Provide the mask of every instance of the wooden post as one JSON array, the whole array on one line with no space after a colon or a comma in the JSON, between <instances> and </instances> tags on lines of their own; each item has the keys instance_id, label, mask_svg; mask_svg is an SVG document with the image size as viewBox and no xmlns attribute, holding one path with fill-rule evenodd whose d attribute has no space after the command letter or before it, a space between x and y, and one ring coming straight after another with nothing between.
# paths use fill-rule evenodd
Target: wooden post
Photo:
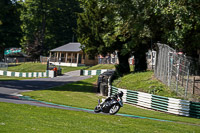
<instances>
[{"instance_id":1,"label":"wooden post","mask_svg":"<svg viewBox=\"0 0 200 133\"><path fill-rule=\"evenodd\" d=\"M73 63L73 53L71 53L71 63Z\"/></svg>"},{"instance_id":2,"label":"wooden post","mask_svg":"<svg viewBox=\"0 0 200 133\"><path fill-rule=\"evenodd\" d=\"M193 83L192 94L196 93L195 92L195 76L193 79Z\"/></svg>"},{"instance_id":3,"label":"wooden post","mask_svg":"<svg viewBox=\"0 0 200 133\"><path fill-rule=\"evenodd\" d=\"M57 52L57 55L56 62L58 62L58 57L59 59L58 55L59 57L59 52Z\"/></svg>"},{"instance_id":4,"label":"wooden post","mask_svg":"<svg viewBox=\"0 0 200 133\"><path fill-rule=\"evenodd\" d=\"M68 54L68 53L66 53L65 61L67 64Z\"/></svg>"},{"instance_id":5,"label":"wooden post","mask_svg":"<svg viewBox=\"0 0 200 133\"><path fill-rule=\"evenodd\" d=\"M176 94L178 94L178 86L179 80L179 76L180 68L179 70L180 66L180 57L177 64L177 71L176 75L177 73L176 78Z\"/></svg>"},{"instance_id":6,"label":"wooden post","mask_svg":"<svg viewBox=\"0 0 200 133\"><path fill-rule=\"evenodd\" d=\"M170 62L170 53L168 52L168 62L167 63L168 63L168 86L170 86L170 64L171 62ZM153 70L153 67L152 67L152 70ZM152 55L154 55L152 54ZM154 66L152 65L152 66Z\"/></svg>"},{"instance_id":7,"label":"wooden post","mask_svg":"<svg viewBox=\"0 0 200 133\"><path fill-rule=\"evenodd\" d=\"M79 53L77 53L77 64L78 66L79 57Z\"/></svg>"},{"instance_id":8,"label":"wooden post","mask_svg":"<svg viewBox=\"0 0 200 133\"><path fill-rule=\"evenodd\" d=\"M60 61L62 61L62 52L60 52L60 56L59 57Z\"/></svg>"},{"instance_id":9,"label":"wooden post","mask_svg":"<svg viewBox=\"0 0 200 133\"><path fill-rule=\"evenodd\" d=\"M190 66L190 63L189 63L187 68L188 68L187 74L187 78L185 91L185 97L187 97L188 85L189 80L189 76L190 68L189 70Z\"/></svg>"}]
</instances>

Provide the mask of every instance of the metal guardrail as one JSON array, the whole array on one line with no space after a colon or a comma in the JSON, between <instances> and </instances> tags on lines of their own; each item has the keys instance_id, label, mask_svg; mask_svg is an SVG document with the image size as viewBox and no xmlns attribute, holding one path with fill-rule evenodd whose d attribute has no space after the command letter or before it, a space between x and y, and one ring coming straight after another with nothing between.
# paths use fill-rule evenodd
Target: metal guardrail
<instances>
[{"instance_id":1,"label":"metal guardrail","mask_svg":"<svg viewBox=\"0 0 200 133\"><path fill-rule=\"evenodd\" d=\"M49 77L53 78L55 75L54 76L54 71L39 72L16 72L6 71L0 70L0 75L5 76L21 77L27 77L25 78L32 77Z\"/></svg>"},{"instance_id":2,"label":"metal guardrail","mask_svg":"<svg viewBox=\"0 0 200 133\"><path fill-rule=\"evenodd\" d=\"M89 75L99 75L107 71L109 71L109 69L103 69L99 70L82 70L80 71L80 75L88 76Z\"/></svg>"},{"instance_id":3,"label":"metal guardrail","mask_svg":"<svg viewBox=\"0 0 200 133\"><path fill-rule=\"evenodd\" d=\"M178 99L165 97L141 92L129 90L119 88L109 85L108 85L109 90L108 94L111 95L116 93L119 91L123 91L124 95L123 96L123 101L127 103L150 109L155 110L156 110L173 114L185 116L197 118L200 118L200 103L198 102L190 102L192 101Z\"/></svg>"},{"instance_id":4,"label":"metal guardrail","mask_svg":"<svg viewBox=\"0 0 200 133\"><path fill-rule=\"evenodd\" d=\"M2 70L7 71L8 65L7 63L1 62L0 63L0 70Z\"/></svg>"}]
</instances>

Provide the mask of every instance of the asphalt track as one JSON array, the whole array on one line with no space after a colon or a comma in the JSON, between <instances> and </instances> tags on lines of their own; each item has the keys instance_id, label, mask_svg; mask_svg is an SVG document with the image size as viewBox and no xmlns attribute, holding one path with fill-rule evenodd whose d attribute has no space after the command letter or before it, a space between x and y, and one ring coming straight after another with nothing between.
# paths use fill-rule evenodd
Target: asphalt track
<instances>
[{"instance_id":1,"label":"asphalt track","mask_svg":"<svg viewBox=\"0 0 200 133\"><path fill-rule=\"evenodd\" d=\"M76 111L81 111L90 113L95 114L94 110L83 108L75 107L64 105L57 104L43 101L36 100L31 98L27 96L8 96L9 99L13 99L9 102L8 100L4 102L15 103L17 103L12 101L14 100L18 100L17 104L26 104L35 106L46 107L54 108L58 109L62 109ZM196 124L187 123L183 122L180 122L168 120L152 118L148 117L139 116L127 114L125 114L118 113L114 115L118 116L127 117L137 119L145 119L158 121L163 122L170 122L182 124L187 125L199 126L200 128L200 125ZM100 114L109 115L109 114L104 113L100 113Z\"/></svg>"},{"instance_id":2,"label":"asphalt track","mask_svg":"<svg viewBox=\"0 0 200 133\"><path fill-rule=\"evenodd\" d=\"M94 113L94 111L90 109L81 108L64 105L57 104L41 101L35 100L30 98L30 97L23 96L19 93L28 91L41 90L46 89L61 85L78 81L89 78L91 76L81 76L79 75L79 71L73 71L75 72L70 72L63 75L63 76L52 78L44 78L27 80L13 81L0 81L0 102L5 102L19 104L26 104L35 106L46 107L61 109L77 111L82 111L95 114ZM114 115L121 116L134 118L145 119L154 120L158 121L167 122L172 122L179 123L181 122L178 122L153 118L138 116L126 114L122 114L118 113ZM200 125L186 123L182 123L180 124L184 124L191 125L200 126Z\"/></svg>"},{"instance_id":3,"label":"asphalt track","mask_svg":"<svg viewBox=\"0 0 200 133\"><path fill-rule=\"evenodd\" d=\"M40 103L36 103L32 101L28 100L21 99L17 98L17 96L21 96L20 93L22 92L39 90L48 89L57 86L63 85L65 84L74 82L89 78L91 76L80 76L80 71L75 71L64 74L64 75L53 78L44 78L25 80L1 81L0 82L0 102L6 102L20 104L27 104L39 106L51 107Z\"/></svg>"}]
</instances>

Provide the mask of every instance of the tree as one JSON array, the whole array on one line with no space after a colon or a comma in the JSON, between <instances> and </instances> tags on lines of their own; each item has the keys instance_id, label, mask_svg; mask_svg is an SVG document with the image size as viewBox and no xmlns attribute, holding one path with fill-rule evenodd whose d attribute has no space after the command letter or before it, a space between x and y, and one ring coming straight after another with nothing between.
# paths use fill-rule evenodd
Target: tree
<instances>
[{"instance_id":1,"label":"tree","mask_svg":"<svg viewBox=\"0 0 200 133\"><path fill-rule=\"evenodd\" d=\"M29 0L24 1L26 2L21 2L23 9L21 13L21 19L23 23L21 26L21 28L23 32L23 37L21 40L21 44L26 53L34 58L39 58L39 54L40 56L42 54L45 47L44 45L46 37L46 15L46 1L40 0L33 1Z\"/></svg>"},{"instance_id":2,"label":"tree","mask_svg":"<svg viewBox=\"0 0 200 133\"><path fill-rule=\"evenodd\" d=\"M49 30L48 31L51 35L51 39L46 43L51 44L50 46L49 44L48 49L51 49L60 46L69 42L77 41L76 33L75 30L77 27L77 13L83 12L82 11L78 0L57 0L51 2L50 6L52 9L48 12L50 12L48 18L50 18Z\"/></svg>"},{"instance_id":3,"label":"tree","mask_svg":"<svg viewBox=\"0 0 200 133\"><path fill-rule=\"evenodd\" d=\"M118 51L119 64L116 68L120 75L127 74L130 70L128 60L133 50L137 61L136 67L135 71L142 71L146 70L146 62L145 53L149 47L149 43L151 40L151 34L150 29L148 24L150 20L150 15L148 12L153 10L152 2L145 2L142 0L132 1L134 0L125 0L127 1L119 0L114 1L110 0L103 0L101 1L93 1L97 4L94 6L87 6L92 5L92 1L84 1L84 12L80 14L79 19L79 25L78 27L81 37L79 35L80 42L84 44L86 51L88 50L95 51L92 53L103 53L103 52L107 53L112 52L116 50ZM96 14L102 14L97 19ZM101 12L106 11L106 14ZM91 32L95 30L97 32ZM98 41L101 40L101 42Z\"/></svg>"},{"instance_id":4,"label":"tree","mask_svg":"<svg viewBox=\"0 0 200 133\"><path fill-rule=\"evenodd\" d=\"M164 5L161 2L160 6L162 11L160 12L162 16L166 16L164 19L170 22L172 27L171 29L166 27L163 28L167 30L165 30L164 37L167 38L167 43L178 50L182 49L186 54L197 58L197 54L196 50L200 48L200 44L199 46L200 40L200 32L199 34L200 24L199 22L200 18L200 6L199 2L195 1L185 0L187 1L180 1L174 0Z\"/></svg>"},{"instance_id":5,"label":"tree","mask_svg":"<svg viewBox=\"0 0 200 133\"><path fill-rule=\"evenodd\" d=\"M81 43L84 50L89 56L94 56L100 54L105 55L109 52L113 52L113 50L111 49L106 49L105 44L103 41L102 35L107 31L108 25L107 23L103 22L104 16L108 13L110 9L104 5L100 5L99 6L98 1L94 0L89 1L83 0L81 2L81 7L82 5L83 12L78 14L77 27L78 25L76 32L77 32L78 40Z\"/></svg>"},{"instance_id":6,"label":"tree","mask_svg":"<svg viewBox=\"0 0 200 133\"><path fill-rule=\"evenodd\" d=\"M19 45L22 34L20 27L21 22L20 19L20 11L21 7L16 1L4 0L5 1L0 1L0 36L0 53L3 53L5 48L14 47L20 47L20 45ZM0 57L3 57L3 54L0 54Z\"/></svg>"},{"instance_id":7,"label":"tree","mask_svg":"<svg viewBox=\"0 0 200 133\"><path fill-rule=\"evenodd\" d=\"M200 47L199 42L199 24L200 4L188 0L184 1L179 1L175 0L167 1L163 0L155 1L150 0L146 1L142 0L106 0L92 1L82 0L83 4L83 8L84 12L79 15L79 24L78 28L79 34L79 38L80 42L84 44L86 52L90 51L91 54L104 53L102 52L108 53L117 50L119 59L119 64L116 69L119 70L120 75L122 75L129 72L129 68L128 59L132 53L135 57L135 71L144 71L147 69L146 62L146 53L148 49L152 47L152 43L159 41L163 43L169 44L171 47L179 49L182 48L186 52L191 55L195 53L194 50ZM101 14L99 18L97 14Z\"/></svg>"},{"instance_id":8,"label":"tree","mask_svg":"<svg viewBox=\"0 0 200 133\"><path fill-rule=\"evenodd\" d=\"M41 55L47 55L49 50L62 45L66 43L70 42L75 35L73 29L74 28L76 28L76 12L80 12L79 4L77 0L66 1L64 0L49 1L45 0L34 0L36 1L29 0L24 1L26 2L21 2L24 8L21 14L21 19L23 22L22 26L21 26L24 34L22 40L21 39L21 44L26 52L30 55L31 55L35 58L37 58ZM37 53L33 52L35 51L39 51Z\"/></svg>"},{"instance_id":9,"label":"tree","mask_svg":"<svg viewBox=\"0 0 200 133\"><path fill-rule=\"evenodd\" d=\"M80 1L82 2L83 13L80 13L78 17L78 26L77 30L78 36L78 41L83 45L85 52L92 56L100 54L105 55L108 53L111 53L115 51L115 50L119 50L118 53L120 64L122 64L127 60L122 58L126 57L130 56L128 55L122 56L120 48L121 48L123 41L120 41L120 37L113 36L111 37L107 36L114 30L114 26L112 25L114 21L110 21L110 17L115 17L112 10L114 10L115 6L111 6L110 3L104 3L99 1L93 0L89 1L84 0ZM125 69L118 67L118 69L121 69L122 73L127 73L124 71L130 71L129 64L128 67ZM118 39L118 41L113 41L112 37ZM110 42L110 43L107 42L111 41ZM123 67L125 66L124 64Z\"/></svg>"}]
</instances>

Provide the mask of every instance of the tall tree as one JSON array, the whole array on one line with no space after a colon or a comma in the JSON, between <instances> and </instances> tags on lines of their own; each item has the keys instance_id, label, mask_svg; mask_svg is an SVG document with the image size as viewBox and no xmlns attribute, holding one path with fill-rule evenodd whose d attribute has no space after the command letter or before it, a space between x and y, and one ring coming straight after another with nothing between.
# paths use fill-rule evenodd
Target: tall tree
<instances>
[{"instance_id":1,"label":"tall tree","mask_svg":"<svg viewBox=\"0 0 200 133\"><path fill-rule=\"evenodd\" d=\"M116 23L115 22L112 18L117 19L116 15L114 11L115 9L116 11L116 6L115 6L110 3L103 2L94 0L89 1L85 0L81 0L82 4L83 11L84 12L79 14L78 23L78 27L77 31L78 35L78 39L81 44L84 45L85 52L89 54L95 56L93 55L101 54L106 55L107 53L111 53L117 50L118 50L118 54L120 65L120 67L116 67L123 73L121 74L126 73L130 71L129 65L124 65L124 63L128 64L128 60L129 54L123 54L121 50L122 50L123 44L128 40L120 40L120 36L117 36L114 34L116 29L115 28Z\"/></svg>"},{"instance_id":2,"label":"tall tree","mask_svg":"<svg viewBox=\"0 0 200 133\"><path fill-rule=\"evenodd\" d=\"M21 44L23 48L28 55L30 55L35 58L38 58L43 52L45 40L46 22L46 1L42 0L30 1L32 0L26 0L25 2L21 2L23 9L21 13L21 19L23 23L21 26L23 33L23 37L21 41Z\"/></svg>"},{"instance_id":3,"label":"tall tree","mask_svg":"<svg viewBox=\"0 0 200 133\"><path fill-rule=\"evenodd\" d=\"M196 52L195 50L200 47L199 42L200 41L199 36L200 4L197 2L193 2L190 0L179 1L177 0L172 0L168 1L164 0L155 1L151 0L146 1L144 0L99 0L93 1L81 0L83 3L83 8L84 12L79 15L79 26L78 24L79 38L80 42L84 44L86 51L94 51L88 53L93 53L95 54L105 52L105 53L110 52L117 50L119 58L119 64L117 68L122 75L129 72L128 58L132 53L135 57L135 71L145 71L147 67L146 64L146 51L151 47L152 43L159 41L168 44L173 47L178 49L183 48L184 51L191 55L195 56ZM101 17L96 17L99 15ZM106 11L106 13L102 12Z\"/></svg>"},{"instance_id":4,"label":"tall tree","mask_svg":"<svg viewBox=\"0 0 200 133\"><path fill-rule=\"evenodd\" d=\"M85 0L82 0L81 3L81 7L82 5L83 12L78 14L77 27L78 25L76 32L78 37L78 41L82 44L84 51L91 56L94 56L100 54L106 55L107 53L112 51L112 49L106 49L105 44L103 41L102 36L107 30L108 26L107 28L108 24L104 22L103 21L103 20L105 16L109 11L108 7L107 7L103 5L98 5L98 1L94 0L89 1Z\"/></svg>"},{"instance_id":5,"label":"tall tree","mask_svg":"<svg viewBox=\"0 0 200 133\"><path fill-rule=\"evenodd\" d=\"M66 1L64 0L49 1L45 0L34 0L36 1L28 0L24 1L26 2L22 2L24 8L21 15L21 19L23 22L22 26L21 26L24 33L24 35L22 39L21 44L24 48L26 52L36 58L40 57L38 56L48 54L49 50L62 45L71 41L72 41L73 36L75 36L73 29L74 28L76 28L76 12L80 12L79 4L77 0Z\"/></svg>"},{"instance_id":6,"label":"tall tree","mask_svg":"<svg viewBox=\"0 0 200 133\"><path fill-rule=\"evenodd\" d=\"M20 12L21 6L14 0L3 0L1 1L0 2L0 54L1 52L0 57L3 57L3 52L5 48L14 47L20 47L20 41L22 34L20 27L21 22L20 19Z\"/></svg>"},{"instance_id":7,"label":"tall tree","mask_svg":"<svg viewBox=\"0 0 200 133\"><path fill-rule=\"evenodd\" d=\"M85 43L85 49L95 50L97 51L93 53L102 53L101 48L105 53L110 52L117 50L118 52L119 64L116 68L120 75L122 75L130 71L128 60L133 50L137 61L136 67L135 71L142 71L146 70L146 62L145 53L147 50L149 45L148 45L151 39L151 34L149 26L148 28L148 23L150 20L150 14L149 12L153 10L153 8L150 1L146 2L142 0L132 1L134 0L125 0L127 1L119 0L114 1L110 0L103 0L101 1L94 1L96 4L95 8L91 6L84 6L84 11L79 17L80 23L78 29L82 29L82 32L80 32L80 36L82 34L85 36L85 42L80 39L81 43ZM102 30L95 32L85 32L86 29L91 29L91 31L98 29L100 27ZM98 43L95 42L98 40L96 36L97 36L104 42ZM92 1L85 1L84 2L90 5ZM96 14L101 14L99 19L97 19ZM101 23L103 25L93 25L93 23L97 24ZM108 11L104 14L100 13L104 11ZM103 28L102 27L107 27Z\"/></svg>"},{"instance_id":8,"label":"tall tree","mask_svg":"<svg viewBox=\"0 0 200 133\"><path fill-rule=\"evenodd\" d=\"M51 49L67 43L70 42L77 41L77 39L75 31L74 31L77 27L77 13L83 12L82 11L78 0L57 0L50 3L51 10L50 8L49 13L50 11L48 18L50 18L50 22L49 26L48 31L51 35L51 38L47 43L52 45L49 45L49 49Z\"/></svg>"},{"instance_id":9,"label":"tall tree","mask_svg":"<svg viewBox=\"0 0 200 133\"><path fill-rule=\"evenodd\" d=\"M163 28L166 32L163 34L167 41L166 43L170 44L170 45L178 50L182 49L188 55L195 57L197 57L197 53L196 50L200 48L200 35L199 31L200 27L200 6L199 2L195 1L186 0L182 1L172 0L170 2L163 4L165 2L159 3L158 4L158 8L160 8L160 14L166 17L162 18L166 21L170 22L172 28L164 27Z\"/></svg>"}]
</instances>

